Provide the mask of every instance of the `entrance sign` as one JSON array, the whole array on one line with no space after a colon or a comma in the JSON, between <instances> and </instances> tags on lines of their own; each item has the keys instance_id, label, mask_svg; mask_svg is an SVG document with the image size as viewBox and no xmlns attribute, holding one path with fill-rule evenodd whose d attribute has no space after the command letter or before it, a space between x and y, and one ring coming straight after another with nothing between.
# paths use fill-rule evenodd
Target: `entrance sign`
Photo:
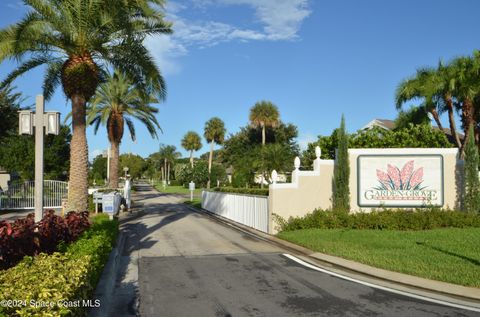
<instances>
[{"instance_id":1,"label":"entrance sign","mask_svg":"<svg viewBox=\"0 0 480 317\"><path fill-rule=\"evenodd\" d=\"M359 155L357 159L357 183L358 193L357 198L359 207L414 207L443 206L444 200L444 191L443 158L441 155L427 155L418 154L416 155L387 154L383 155Z\"/></svg>"}]
</instances>

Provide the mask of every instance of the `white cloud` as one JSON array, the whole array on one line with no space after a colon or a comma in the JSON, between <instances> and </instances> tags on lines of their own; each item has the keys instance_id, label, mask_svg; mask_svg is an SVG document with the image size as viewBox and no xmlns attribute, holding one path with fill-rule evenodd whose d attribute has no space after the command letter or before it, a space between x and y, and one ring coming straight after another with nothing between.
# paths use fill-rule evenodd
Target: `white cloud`
<instances>
[{"instance_id":1,"label":"white cloud","mask_svg":"<svg viewBox=\"0 0 480 317\"><path fill-rule=\"evenodd\" d=\"M270 41L293 40L298 38L298 32L303 21L311 12L308 7L309 0L186 0L182 2L176 1L169 1L166 8L168 20L173 22L174 35L168 36L161 36L147 39L146 43L164 74L177 74L181 69L178 58L187 54L190 47L194 47L202 49L214 46L224 42L235 41ZM182 12L192 7L206 10L212 6L230 6L233 5L250 6L255 11L251 26L247 28L212 20L199 20L191 21L181 16Z\"/></svg>"}]
</instances>

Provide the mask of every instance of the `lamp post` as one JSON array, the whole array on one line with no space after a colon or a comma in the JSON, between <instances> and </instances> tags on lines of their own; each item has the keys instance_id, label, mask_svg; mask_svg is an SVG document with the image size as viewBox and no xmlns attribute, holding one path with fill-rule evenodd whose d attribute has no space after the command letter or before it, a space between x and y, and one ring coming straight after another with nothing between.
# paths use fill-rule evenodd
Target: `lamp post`
<instances>
[{"instance_id":1,"label":"lamp post","mask_svg":"<svg viewBox=\"0 0 480 317\"><path fill-rule=\"evenodd\" d=\"M127 177L127 171L128 173L129 169L128 167L124 167L123 170L125 173L125 181Z\"/></svg>"},{"instance_id":2,"label":"lamp post","mask_svg":"<svg viewBox=\"0 0 480 317\"><path fill-rule=\"evenodd\" d=\"M60 128L60 112L44 112L44 97L41 95L36 95L36 106L35 113L27 110L19 111L19 134L33 134L33 127L35 127L35 222L39 222L42 218L43 214L43 176L44 168L43 163L44 141L44 133L58 135Z\"/></svg>"},{"instance_id":3,"label":"lamp post","mask_svg":"<svg viewBox=\"0 0 480 317\"><path fill-rule=\"evenodd\" d=\"M111 149L109 146L108 149L103 151L103 155L102 156L103 158L107 158L107 180L108 184L107 187L110 183L110 163Z\"/></svg>"}]
</instances>

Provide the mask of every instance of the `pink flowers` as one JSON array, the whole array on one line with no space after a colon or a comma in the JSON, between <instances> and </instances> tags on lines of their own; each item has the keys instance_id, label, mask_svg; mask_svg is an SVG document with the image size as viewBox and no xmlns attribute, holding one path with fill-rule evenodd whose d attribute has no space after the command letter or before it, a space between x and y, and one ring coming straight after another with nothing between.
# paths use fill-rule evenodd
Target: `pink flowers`
<instances>
[{"instance_id":1,"label":"pink flowers","mask_svg":"<svg viewBox=\"0 0 480 317\"><path fill-rule=\"evenodd\" d=\"M377 189L383 190L387 189L394 190L413 190L422 189L418 186L423 182L423 167L419 168L414 171L414 161L410 160L404 165L401 170L397 167L390 164L387 165L387 173L381 170L376 169L377 179L381 185Z\"/></svg>"}]
</instances>

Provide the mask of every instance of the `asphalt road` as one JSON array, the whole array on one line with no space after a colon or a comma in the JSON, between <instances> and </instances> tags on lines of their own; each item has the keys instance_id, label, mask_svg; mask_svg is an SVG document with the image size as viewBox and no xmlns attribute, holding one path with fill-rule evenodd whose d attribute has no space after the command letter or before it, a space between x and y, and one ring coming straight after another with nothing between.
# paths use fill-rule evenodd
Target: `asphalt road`
<instances>
[{"instance_id":1,"label":"asphalt road","mask_svg":"<svg viewBox=\"0 0 480 317\"><path fill-rule=\"evenodd\" d=\"M193 212L178 202L182 199L171 195L161 195L142 186L139 190L147 214L124 225L128 235L124 255L125 259L135 260L134 266L138 268L138 281L134 281L140 316L324 316L479 316L479 313L458 309L422 301L369 287L325 274L300 265L282 255L285 251L218 223L201 214ZM117 304L117 311L111 315L118 317L129 308L132 314L132 301L126 302L133 295L124 293L124 299ZM116 286L122 290L121 283Z\"/></svg>"}]
</instances>

